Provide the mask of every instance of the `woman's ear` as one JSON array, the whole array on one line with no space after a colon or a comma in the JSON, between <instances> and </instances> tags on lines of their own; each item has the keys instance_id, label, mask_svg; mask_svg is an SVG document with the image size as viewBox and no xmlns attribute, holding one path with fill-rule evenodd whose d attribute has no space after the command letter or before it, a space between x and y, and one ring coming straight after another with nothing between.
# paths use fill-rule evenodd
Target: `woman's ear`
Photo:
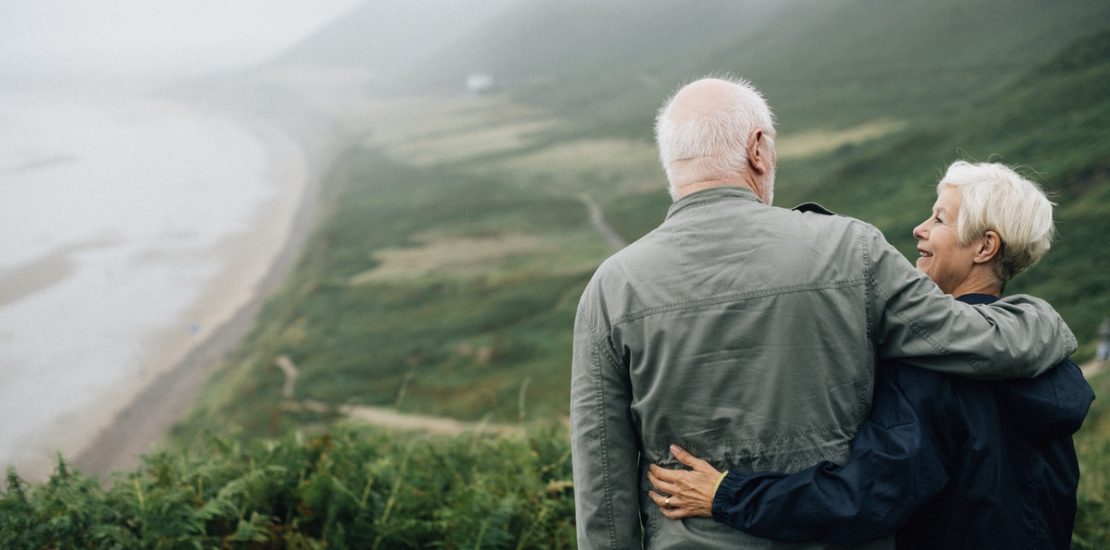
<instances>
[{"instance_id":1,"label":"woman's ear","mask_svg":"<svg viewBox=\"0 0 1110 550\"><path fill-rule=\"evenodd\" d=\"M979 240L973 260L976 263L986 263L991 261L997 257L1001 250L1002 246L1002 242L997 232L988 229Z\"/></svg>"}]
</instances>

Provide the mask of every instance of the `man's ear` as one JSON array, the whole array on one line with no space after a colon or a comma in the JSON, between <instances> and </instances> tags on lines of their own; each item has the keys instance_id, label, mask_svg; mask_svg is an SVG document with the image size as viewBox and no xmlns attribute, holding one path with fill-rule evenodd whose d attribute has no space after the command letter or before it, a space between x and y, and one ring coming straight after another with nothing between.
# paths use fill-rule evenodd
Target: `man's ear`
<instances>
[{"instance_id":1,"label":"man's ear","mask_svg":"<svg viewBox=\"0 0 1110 550\"><path fill-rule=\"evenodd\" d=\"M747 145L747 154L749 166L754 173L762 175L771 169L770 159L761 147L766 139L764 131L758 127L750 134Z\"/></svg>"},{"instance_id":2,"label":"man's ear","mask_svg":"<svg viewBox=\"0 0 1110 550\"><path fill-rule=\"evenodd\" d=\"M1001 251L1002 246L1002 242L997 232L988 229L979 240L976 246L975 255L973 259L974 263L985 263L989 262L997 257Z\"/></svg>"}]
</instances>

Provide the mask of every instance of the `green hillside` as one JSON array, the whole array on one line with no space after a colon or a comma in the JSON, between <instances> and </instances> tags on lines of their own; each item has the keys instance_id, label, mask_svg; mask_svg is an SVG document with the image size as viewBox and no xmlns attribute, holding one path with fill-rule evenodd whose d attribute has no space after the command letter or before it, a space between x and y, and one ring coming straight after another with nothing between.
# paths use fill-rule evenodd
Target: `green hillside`
<instances>
[{"instance_id":1,"label":"green hillside","mask_svg":"<svg viewBox=\"0 0 1110 550\"><path fill-rule=\"evenodd\" d=\"M609 222L630 241L658 224L669 202L653 147L648 141L577 133L581 120L517 101L511 94L485 97L416 96L385 99L376 105L372 142L352 149L332 173L324 202L330 209L283 293L270 302L250 340L215 378L182 435L219 421L243 426L248 433L275 434L293 426L321 425L353 413L343 407L373 407L491 422L556 421L566 415L570 332L577 296L593 270L611 251L590 224L583 198L600 204ZM1104 32L1076 42L1010 80L1007 86L931 117L899 119L885 114L845 129L782 130L779 140L781 162L777 198L781 205L815 199L840 212L875 223L905 252L913 251L910 229L929 211L936 179L954 159L1002 160L1024 166L1057 197L1058 243L1041 264L1015 281L1009 291L1034 293L1055 303L1081 339L1080 360L1092 356L1094 327L1109 308L1107 250L1093 245L1107 232L1108 181L1110 33ZM292 395L284 395L280 360L295 366L299 373ZM813 103L825 99L821 90L813 91Z\"/></svg>"},{"instance_id":2,"label":"green hillside","mask_svg":"<svg viewBox=\"0 0 1110 550\"><path fill-rule=\"evenodd\" d=\"M995 93L1072 41L1101 29L1110 16L1110 5L1082 0L1053 2L997 0L916 2L877 0L787 0L761 3L720 0L679 3L664 0L595 2L576 0L554 3L522 2L451 48L450 54L416 66L401 79L413 89L433 83L448 89L458 86L469 72L482 71L495 75L515 100L547 108L576 121L571 131L641 139L650 134L651 116L661 100L680 83L713 72L728 72L753 79L774 103L782 130L851 126L878 117L933 117Z\"/></svg>"},{"instance_id":3,"label":"green hillside","mask_svg":"<svg viewBox=\"0 0 1110 550\"><path fill-rule=\"evenodd\" d=\"M1106 2L803 0L764 3L711 0L678 8L666 1L518 3L470 36L459 40L438 60L406 66L408 79L374 96L371 128L334 165L324 184L320 222L296 268L262 312L254 331L210 381L194 411L175 431L171 448L102 490L94 481L63 469L47 484L27 487L12 475L0 497L0 546L13 548L232 546L312 548L418 546L521 548L572 546L573 509L566 428L572 322L579 295L594 270L612 251L591 220L591 205L629 242L657 226L670 203L649 130L656 107L683 81L718 70L748 76L765 92L780 121L777 204L812 201L877 224L904 253L913 253L910 230L930 211L936 180L953 160L1003 161L1018 166L1055 196L1059 238L1045 260L1006 289L1043 296L1057 306L1080 338L1079 362L1092 358L1095 326L1110 309L1110 132L1110 6ZM1101 396L1077 441L1083 475L1075 546L1095 549L1110 544L1106 516L1110 508L1110 415ZM449 437L402 434L386 412L454 419ZM501 89L492 95L461 95L461 80L474 70L494 73ZM327 41L327 30L288 58L312 64L313 52L347 51ZM346 41L360 40L354 19L332 29ZM1102 397L1110 384L1106 373L1091 380Z\"/></svg>"},{"instance_id":4,"label":"green hillside","mask_svg":"<svg viewBox=\"0 0 1110 550\"><path fill-rule=\"evenodd\" d=\"M820 158L812 158L783 168L781 195L785 201L818 200L843 213L876 223L910 257L914 251L911 228L927 216L937 179L951 160L998 161L1017 166L1054 196L1058 237L1052 250L1042 263L1014 280L1007 292L1028 292L1046 298L1061 311L1082 342L1080 358L1092 357L1096 325L1110 310L1110 251L1102 246L1110 229L1110 54L1110 32L1105 31L1068 48L1047 63L1037 67L999 93L972 103L956 114L926 123L866 146L847 147Z\"/></svg>"}]
</instances>

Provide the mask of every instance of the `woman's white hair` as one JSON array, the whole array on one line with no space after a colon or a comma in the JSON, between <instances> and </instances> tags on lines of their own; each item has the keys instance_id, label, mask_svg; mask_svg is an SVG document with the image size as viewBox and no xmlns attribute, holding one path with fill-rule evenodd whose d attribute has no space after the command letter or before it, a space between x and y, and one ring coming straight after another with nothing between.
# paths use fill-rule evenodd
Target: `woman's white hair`
<instances>
[{"instance_id":1,"label":"woman's white hair","mask_svg":"<svg viewBox=\"0 0 1110 550\"><path fill-rule=\"evenodd\" d=\"M681 89L664 103L657 114L655 130L660 159L669 180L671 195L675 196L676 176L673 165L674 161L699 158L703 160L704 166L720 174L737 175L746 169L748 137L757 127L769 133L773 130L773 114L759 91L746 80L723 77L707 77L731 84L735 89L726 104L712 111L701 112L694 116L675 117L672 111L676 98L681 93Z\"/></svg>"},{"instance_id":2,"label":"woman's white hair","mask_svg":"<svg viewBox=\"0 0 1110 550\"><path fill-rule=\"evenodd\" d=\"M1053 205L1036 183L1024 178L1008 167L997 163L972 163L957 161L951 165L937 187L938 194L945 186L960 190L961 204L957 221L957 235L960 243L966 245L989 230L995 231L1000 237L1001 247L995 267L995 275L1004 283L1038 262L1049 249L1055 231L1052 217Z\"/></svg>"}]
</instances>

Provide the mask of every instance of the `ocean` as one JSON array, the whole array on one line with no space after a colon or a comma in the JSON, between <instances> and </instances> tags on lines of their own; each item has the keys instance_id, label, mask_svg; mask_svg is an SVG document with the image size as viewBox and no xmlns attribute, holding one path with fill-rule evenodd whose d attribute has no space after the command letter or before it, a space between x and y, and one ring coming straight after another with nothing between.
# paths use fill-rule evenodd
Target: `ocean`
<instances>
[{"instance_id":1,"label":"ocean","mask_svg":"<svg viewBox=\"0 0 1110 550\"><path fill-rule=\"evenodd\" d=\"M304 170L275 169L275 165L289 166L289 158L278 159L272 136L239 119L149 95L117 96L69 91L0 91L0 468L10 464L32 479L50 472L55 451L70 457L101 431L138 391L209 334L215 324L246 300L285 240L280 228L293 216L291 193L298 195Z\"/></svg>"}]
</instances>

